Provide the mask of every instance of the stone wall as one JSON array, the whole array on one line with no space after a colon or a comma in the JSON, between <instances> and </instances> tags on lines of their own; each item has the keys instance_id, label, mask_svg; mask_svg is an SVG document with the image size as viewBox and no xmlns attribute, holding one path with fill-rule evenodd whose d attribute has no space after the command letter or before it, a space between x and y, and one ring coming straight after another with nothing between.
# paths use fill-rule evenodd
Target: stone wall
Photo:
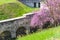
<instances>
[{"instance_id":1,"label":"stone wall","mask_svg":"<svg viewBox=\"0 0 60 40\"><path fill-rule=\"evenodd\" d=\"M30 26L31 17L35 14L30 13L32 14L29 13L27 14L23 15L25 16L15 18L4 20L0 21L0 33L5 32L3 31L7 31L11 32L11 34L12 38L16 37L16 31L19 27L24 26L29 32Z\"/></svg>"},{"instance_id":2,"label":"stone wall","mask_svg":"<svg viewBox=\"0 0 60 40\"><path fill-rule=\"evenodd\" d=\"M37 3L39 3L43 0L18 0L21 2L26 5L30 7L34 7L34 3L36 3L36 7L39 8L39 4Z\"/></svg>"}]
</instances>

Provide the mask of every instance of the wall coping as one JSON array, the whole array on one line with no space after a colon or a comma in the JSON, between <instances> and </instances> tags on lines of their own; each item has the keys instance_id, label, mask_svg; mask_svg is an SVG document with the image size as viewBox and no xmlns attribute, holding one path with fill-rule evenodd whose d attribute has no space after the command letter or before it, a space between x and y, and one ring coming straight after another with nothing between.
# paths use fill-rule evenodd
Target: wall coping
<instances>
[{"instance_id":1,"label":"wall coping","mask_svg":"<svg viewBox=\"0 0 60 40\"><path fill-rule=\"evenodd\" d=\"M11 21L23 18L27 16L28 15L34 14L32 13L34 12L30 13L27 13L22 16L14 18L3 20L0 21L0 23Z\"/></svg>"}]
</instances>

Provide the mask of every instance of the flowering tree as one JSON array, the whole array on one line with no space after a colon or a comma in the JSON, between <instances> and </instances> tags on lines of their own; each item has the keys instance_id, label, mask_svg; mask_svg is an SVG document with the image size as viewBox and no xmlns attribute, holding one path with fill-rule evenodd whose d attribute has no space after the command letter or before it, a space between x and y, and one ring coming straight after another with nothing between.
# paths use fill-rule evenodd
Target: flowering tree
<instances>
[{"instance_id":1,"label":"flowering tree","mask_svg":"<svg viewBox=\"0 0 60 40\"><path fill-rule=\"evenodd\" d=\"M48 21L51 21L49 22L54 23L54 21L58 21L59 18L60 20L60 15L59 17L60 13L60 0L46 0L45 4L42 3L40 10L36 12L34 12L34 14L31 20L31 25L30 23L31 27L36 27L37 26L42 27L42 25Z\"/></svg>"},{"instance_id":2,"label":"flowering tree","mask_svg":"<svg viewBox=\"0 0 60 40\"><path fill-rule=\"evenodd\" d=\"M31 26L33 27L37 26L41 27L46 21L52 21L54 19L52 18L51 17L49 13L50 13L50 12L47 6L47 5L42 3L41 6L40 10L36 12L33 13L36 14L32 17L31 22Z\"/></svg>"},{"instance_id":3,"label":"flowering tree","mask_svg":"<svg viewBox=\"0 0 60 40\"><path fill-rule=\"evenodd\" d=\"M59 25L59 21L57 20L60 20L60 0L46 0L46 4L50 10L50 14Z\"/></svg>"}]
</instances>

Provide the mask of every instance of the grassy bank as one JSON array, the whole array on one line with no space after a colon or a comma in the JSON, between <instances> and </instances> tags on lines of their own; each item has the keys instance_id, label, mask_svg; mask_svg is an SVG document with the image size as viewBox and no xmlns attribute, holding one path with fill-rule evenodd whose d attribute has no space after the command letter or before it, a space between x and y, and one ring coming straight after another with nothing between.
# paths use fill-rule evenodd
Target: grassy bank
<instances>
[{"instance_id":1,"label":"grassy bank","mask_svg":"<svg viewBox=\"0 0 60 40\"><path fill-rule=\"evenodd\" d=\"M7 3L17 2L17 0L0 0L0 5Z\"/></svg>"},{"instance_id":2,"label":"grassy bank","mask_svg":"<svg viewBox=\"0 0 60 40\"><path fill-rule=\"evenodd\" d=\"M41 32L33 33L35 34L28 35L24 37L18 37L17 40L60 40L60 26L57 27L48 29L42 30Z\"/></svg>"},{"instance_id":3,"label":"grassy bank","mask_svg":"<svg viewBox=\"0 0 60 40\"><path fill-rule=\"evenodd\" d=\"M26 13L34 11L34 10L38 8L32 8L25 5L17 0L0 0L0 20L2 20L12 18L16 17L21 16Z\"/></svg>"}]
</instances>

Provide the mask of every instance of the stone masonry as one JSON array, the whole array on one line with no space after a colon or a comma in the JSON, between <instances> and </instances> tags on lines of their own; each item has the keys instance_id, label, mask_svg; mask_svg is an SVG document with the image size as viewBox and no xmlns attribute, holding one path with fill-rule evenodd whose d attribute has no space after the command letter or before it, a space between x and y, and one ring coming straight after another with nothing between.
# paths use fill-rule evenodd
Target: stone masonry
<instances>
[{"instance_id":1,"label":"stone masonry","mask_svg":"<svg viewBox=\"0 0 60 40\"><path fill-rule=\"evenodd\" d=\"M31 18L34 14L33 13L29 13L27 14L26 14L21 17L14 18L5 20L0 21L0 34L5 31L7 31L11 32L11 36L12 38L16 37L16 31L19 27L24 26L28 31L29 32L30 27L29 29L30 25Z\"/></svg>"}]
</instances>

